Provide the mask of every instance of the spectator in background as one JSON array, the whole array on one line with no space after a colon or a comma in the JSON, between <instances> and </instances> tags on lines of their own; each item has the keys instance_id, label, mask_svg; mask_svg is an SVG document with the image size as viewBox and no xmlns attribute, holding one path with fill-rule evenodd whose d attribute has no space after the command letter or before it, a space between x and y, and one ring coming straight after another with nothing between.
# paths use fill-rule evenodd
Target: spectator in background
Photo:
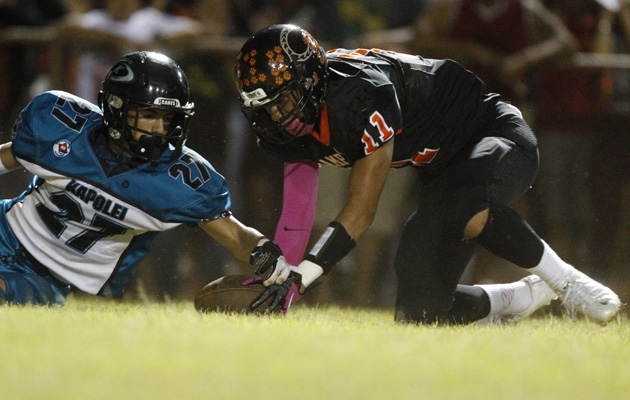
<instances>
[{"instance_id":1,"label":"spectator in background","mask_svg":"<svg viewBox=\"0 0 630 400\"><path fill-rule=\"evenodd\" d=\"M66 11L63 1L55 0L3 0L0 4L0 24L3 26L41 26L56 20L64 15Z\"/></svg>"},{"instance_id":2,"label":"spectator in background","mask_svg":"<svg viewBox=\"0 0 630 400\"><path fill-rule=\"evenodd\" d=\"M545 238L567 256L567 262L581 264L598 279L603 275L607 265L592 265L591 249L601 245L600 240L592 241L592 233L597 232L590 193L597 194L592 185L597 184L591 177L591 172L601 167L591 168L594 143L602 133L603 113L609 103L612 84L610 73L600 68L577 68L572 64L560 65L545 65L540 69L535 125L539 134L541 161L537 191L542 200L545 226L540 229ZM566 25L578 42L578 51L582 53L611 53L612 27L615 17L615 6L610 2L599 3L594 0L549 0L545 3ZM611 179L603 176L599 179Z\"/></svg>"},{"instance_id":3,"label":"spectator in background","mask_svg":"<svg viewBox=\"0 0 630 400\"><path fill-rule=\"evenodd\" d=\"M432 3L432 0L392 0L387 3L391 6L388 9L387 25L390 29L394 29L408 26L412 26L415 22L418 16L425 12L426 8Z\"/></svg>"},{"instance_id":4,"label":"spectator in background","mask_svg":"<svg viewBox=\"0 0 630 400\"><path fill-rule=\"evenodd\" d=\"M132 50L143 49L158 50L181 43L185 43L187 39L198 34L201 30L200 24L191 18L172 16L153 7L146 1L140 0L105 0L102 8L96 8L82 14L71 16L62 27L62 38L68 46L86 51L79 56L75 84L71 91L90 101L96 101L102 78L107 72L110 65L122 54Z\"/></svg>"},{"instance_id":5,"label":"spectator in background","mask_svg":"<svg viewBox=\"0 0 630 400\"><path fill-rule=\"evenodd\" d=\"M603 83L612 85L606 91L610 90L602 108L601 124L593 138L589 192L595 217L592 223L592 264L601 278L612 283L627 282L630 277L627 266L627 261L629 254L629 239L621 228L628 223L627 202L630 162L630 136L627 131L630 124L630 70L624 65L614 60L622 61L630 52L630 2L624 0L618 3L619 11L611 4L608 8L602 7L600 22L603 28L609 26L609 35L600 35L604 40L599 41L598 52L609 51L618 55L609 65L611 69L599 70Z\"/></svg>"},{"instance_id":6,"label":"spectator in background","mask_svg":"<svg viewBox=\"0 0 630 400\"><path fill-rule=\"evenodd\" d=\"M249 36L263 27L271 23L289 22L294 23L301 23L305 28L322 35L324 41L340 40L344 38L343 25L340 16L340 12L337 0L314 0L310 1L302 0L238 0L230 2L230 7L234 29L232 33L236 36Z\"/></svg>"},{"instance_id":7,"label":"spectator in background","mask_svg":"<svg viewBox=\"0 0 630 400\"><path fill-rule=\"evenodd\" d=\"M211 35L225 36L229 34L232 28L232 22L230 16L230 5L231 1L225 0L169 0L163 9L167 13L175 16L191 18L199 21L202 25L204 34Z\"/></svg>"},{"instance_id":8,"label":"spectator in background","mask_svg":"<svg viewBox=\"0 0 630 400\"><path fill-rule=\"evenodd\" d=\"M13 122L13 118L25 104L30 97L27 88L36 78L41 68L45 68L48 53L40 47L28 47L22 44L17 43L6 46L4 44L0 45L0 71L4 72L0 76L0 134L7 132ZM0 30L15 27L44 27L58 20L66 14L66 9L62 1L58 0L2 0L0 4ZM2 137L5 141L9 137Z\"/></svg>"},{"instance_id":9,"label":"spectator in background","mask_svg":"<svg viewBox=\"0 0 630 400\"><path fill-rule=\"evenodd\" d=\"M452 58L475 73L486 83L489 92L501 93L506 100L517 103L526 96L528 90L525 81L525 74L546 61L566 55L575 49L575 44L572 37L561 22L537 0L436 0L416 22L416 33L412 47L412 52L433 58Z\"/></svg>"},{"instance_id":10,"label":"spectator in background","mask_svg":"<svg viewBox=\"0 0 630 400\"><path fill-rule=\"evenodd\" d=\"M53 26L77 7L72 0L0 0L0 30L7 32L11 30L20 32L19 40L13 39L0 45L0 114L0 140L5 141L10 140L11 129L19 112L33 98L33 92L39 90L46 85L49 70L52 58L51 40L50 34L53 30ZM25 172L0 177L0 198L14 197L20 193L20 189L31 180L32 176Z\"/></svg>"}]
</instances>

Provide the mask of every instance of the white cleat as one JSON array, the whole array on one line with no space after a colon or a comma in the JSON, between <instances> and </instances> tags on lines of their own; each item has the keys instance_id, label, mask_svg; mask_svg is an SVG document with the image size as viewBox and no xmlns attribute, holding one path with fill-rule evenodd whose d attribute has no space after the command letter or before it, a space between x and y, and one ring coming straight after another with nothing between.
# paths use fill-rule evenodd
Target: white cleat
<instances>
[{"instance_id":1,"label":"white cleat","mask_svg":"<svg viewBox=\"0 0 630 400\"><path fill-rule=\"evenodd\" d=\"M549 304L554 300L558 298L558 296L549 285L536 275L530 275L519 280L525 283L529 289L531 296L531 300L528 306L521 310L501 313L487 317L477 322L481 325L492 324L498 325L502 323L515 323L527 317L540 308Z\"/></svg>"},{"instance_id":2,"label":"white cleat","mask_svg":"<svg viewBox=\"0 0 630 400\"><path fill-rule=\"evenodd\" d=\"M507 321L516 322L527 317L540 308L549 304L554 300L558 298L558 296L549 285L536 275L530 275L519 280L525 282L529 287L531 292L532 300L529 306L520 312L515 312L502 318Z\"/></svg>"},{"instance_id":3,"label":"white cleat","mask_svg":"<svg viewBox=\"0 0 630 400\"><path fill-rule=\"evenodd\" d=\"M621 306L620 298L610 289L596 281L579 271L574 269L569 275L561 290L557 290L559 297L562 301L562 305L570 316L574 318L578 312L593 320L601 325L605 325L616 316Z\"/></svg>"}]
</instances>

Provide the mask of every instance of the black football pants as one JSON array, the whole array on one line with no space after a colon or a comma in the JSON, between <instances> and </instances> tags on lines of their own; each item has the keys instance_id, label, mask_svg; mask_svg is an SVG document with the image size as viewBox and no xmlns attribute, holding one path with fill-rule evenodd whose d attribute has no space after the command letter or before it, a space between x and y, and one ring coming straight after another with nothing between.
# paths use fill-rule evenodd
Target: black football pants
<instances>
[{"instance_id":1,"label":"black football pants","mask_svg":"<svg viewBox=\"0 0 630 400\"><path fill-rule=\"evenodd\" d=\"M457 285L467 265L473 257L477 244L471 240L464 240L463 234L465 225L478 212L499 207L503 209L527 190L535 179L539 160L536 140L531 130L521 118L513 116L495 121L486 131L484 136L475 141L460 153L446 169L437 176L422 179L422 189L417 210L408 218L399 244L395 262L398 285L395 320L422 323L469 323L486 316L489 311L489 299L479 287ZM516 215L513 219L523 220L513 210L507 209ZM508 231L512 221L508 219Z\"/></svg>"}]
</instances>

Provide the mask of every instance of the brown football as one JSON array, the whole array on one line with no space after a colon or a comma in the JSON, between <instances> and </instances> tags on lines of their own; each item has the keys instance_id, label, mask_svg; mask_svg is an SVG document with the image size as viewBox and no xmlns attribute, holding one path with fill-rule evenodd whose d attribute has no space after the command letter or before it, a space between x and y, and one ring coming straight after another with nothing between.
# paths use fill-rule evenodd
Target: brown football
<instances>
[{"instance_id":1,"label":"brown football","mask_svg":"<svg viewBox=\"0 0 630 400\"><path fill-rule=\"evenodd\" d=\"M242 275L229 275L220 278L206 285L195 297L194 304L197 311L206 313L211 312L238 313L248 314L261 312L265 309L264 305L253 311L249 308L249 304L261 294L265 288L261 283L243 287L242 282L250 277Z\"/></svg>"}]
</instances>

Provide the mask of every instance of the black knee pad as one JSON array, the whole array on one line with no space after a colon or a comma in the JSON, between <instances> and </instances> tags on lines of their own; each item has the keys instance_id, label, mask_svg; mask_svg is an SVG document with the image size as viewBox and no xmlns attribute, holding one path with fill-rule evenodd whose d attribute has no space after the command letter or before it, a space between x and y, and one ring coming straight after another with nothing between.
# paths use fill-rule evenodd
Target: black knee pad
<instances>
[{"instance_id":1,"label":"black knee pad","mask_svg":"<svg viewBox=\"0 0 630 400\"><path fill-rule=\"evenodd\" d=\"M543 242L533 229L529 225L517 212L508 206L500 205L491 205L488 220L482 232L473 240L494 254L509 261L522 268L534 268L541 260L544 248Z\"/></svg>"}]
</instances>

